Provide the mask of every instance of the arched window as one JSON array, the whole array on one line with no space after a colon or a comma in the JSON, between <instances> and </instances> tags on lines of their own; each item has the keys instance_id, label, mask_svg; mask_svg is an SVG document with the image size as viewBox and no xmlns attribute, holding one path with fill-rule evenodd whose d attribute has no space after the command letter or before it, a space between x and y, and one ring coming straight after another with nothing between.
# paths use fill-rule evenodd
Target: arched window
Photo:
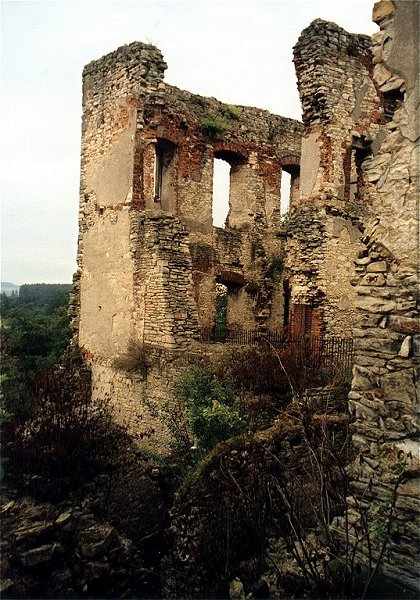
<instances>
[{"instance_id":1,"label":"arched window","mask_svg":"<svg viewBox=\"0 0 420 600\"><path fill-rule=\"evenodd\" d=\"M230 150L219 150L214 153L213 199L212 213L213 215L213 225L217 227L224 227L227 222L227 217L232 218L232 213L239 210L243 197L243 190L246 183L246 178L244 180L246 159L238 153Z\"/></svg>"},{"instance_id":2,"label":"arched window","mask_svg":"<svg viewBox=\"0 0 420 600\"><path fill-rule=\"evenodd\" d=\"M213 226L222 228L225 226L226 220L229 210L230 182L230 176L231 166L227 161L220 158L214 158L213 173L213 202L212 206Z\"/></svg>"}]
</instances>

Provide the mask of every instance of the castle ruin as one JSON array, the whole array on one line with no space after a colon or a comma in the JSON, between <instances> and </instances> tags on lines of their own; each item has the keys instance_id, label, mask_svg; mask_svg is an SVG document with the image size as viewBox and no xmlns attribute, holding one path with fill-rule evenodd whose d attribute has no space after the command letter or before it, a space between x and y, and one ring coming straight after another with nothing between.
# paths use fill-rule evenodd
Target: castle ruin
<instances>
[{"instance_id":1,"label":"castle ruin","mask_svg":"<svg viewBox=\"0 0 420 600\"><path fill-rule=\"evenodd\" d=\"M399 543L392 546L386 562L387 572L413 588L418 587L415 559L420 545L419 474L419 397L416 385L420 342L418 279L419 250L418 69L419 2L382 0L374 5L373 18L380 30L371 37L353 34L318 18L303 31L293 51L303 115L303 123L254 108L226 104L177 89L164 82L165 61L157 47L134 42L86 66L83 73L83 116L78 261L72 317L79 344L91 362L96 393L110 392L122 419L134 422L144 412L143 399L156 403L169 396L185 354L202 352L202 332L215 328L217 284L227 286L227 328L277 332L287 327L297 335L332 336L354 339L355 353L350 409L354 415L353 442L360 455L351 468L355 495L370 480L370 495L386 505L391 493L383 469L383 455L395 448L409 465L411 476L399 495ZM229 209L224 229L213 226L212 203L213 160L222 159L230 165ZM115 365L118 358L128 353L133 345L143 348L148 360L148 371L140 375ZM280 189L283 170L291 174L290 206L286 220L280 215ZM281 264L280 277L269 277L273 264Z\"/></svg>"}]
</instances>

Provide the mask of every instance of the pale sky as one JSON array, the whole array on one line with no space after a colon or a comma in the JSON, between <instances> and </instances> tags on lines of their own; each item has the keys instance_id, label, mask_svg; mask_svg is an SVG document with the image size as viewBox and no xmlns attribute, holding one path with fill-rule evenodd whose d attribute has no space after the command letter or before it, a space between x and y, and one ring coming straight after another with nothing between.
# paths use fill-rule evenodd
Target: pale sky
<instances>
[{"instance_id":1,"label":"pale sky","mask_svg":"<svg viewBox=\"0 0 420 600\"><path fill-rule=\"evenodd\" d=\"M81 74L84 64L134 40L152 43L161 49L168 65L165 81L184 89L231 103L257 106L287 117L300 118L300 106L292 60L292 48L302 29L317 17L333 21L349 31L371 34L378 29L371 21L372 2L368 0L233 0L73 0L39 1L2 0L1 7L2 132L1 136L2 170L0 191L2 199L2 280L20 284L26 282L69 282L75 269L77 230L81 109Z\"/></svg>"}]
</instances>

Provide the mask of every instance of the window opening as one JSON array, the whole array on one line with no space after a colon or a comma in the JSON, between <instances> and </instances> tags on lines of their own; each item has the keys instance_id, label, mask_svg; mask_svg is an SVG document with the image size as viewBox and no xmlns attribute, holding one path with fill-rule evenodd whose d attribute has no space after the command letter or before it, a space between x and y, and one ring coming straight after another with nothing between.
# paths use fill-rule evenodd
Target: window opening
<instances>
[{"instance_id":1,"label":"window opening","mask_svg":"<svg viewBox=\"0 0 420 600\"><path fill-rule=\"evenodd\" d=\"M216 301L215 324L215 334L217 338L225 338L227 331L227 316L228 294L228 289L226 285L217 282L216 287Z\"/></svg>"},{"instance_id":2,"label":"window opening","mask_svg":"<svg viewBox=\"0 0 420 600\"><path fill-rule=\"evenodd\" d=\"M299 185L300 167L297 165L290 165L286 166L283 166L281 176L280 206L280 210L282 217L286 214L297 199L299 194Z\"/></svg>"},{"instance_id":3,"label":"window opening","mask_svg":"<svg viewBox=\"0 0 420 600\"><path fill-rule=\"evenodd\" d=\"M384 117L386 122L392 121L395 111L400 108L404 101L404 93L399 90L390 90L392 91L384 92L383 95Z\"/></svg>"},{"instance_id":4,"label":"window opening","mask_svg":"<svg viewBox=\"0 0 420 600\"><path fill-rule=\"evenodd\" d=\"M343 162L344 176L344 199L358 202L363 199L363 190L364 186L362 164L365 159L372 154L371 139L362 135L360 136L353 136L351 147L347 151Z\"/></svg>"},{"instance_id":5,"label":"window opening","mask_svg":"<svg viewBox=\"0 0 420 600\"><path fill-rule=\"evenodd\" d=\"M283 170L281 176L281 182L280 205L280 212L282 216L288 212L290 204L291 188L291 174Z\"/></svg>"},{"instance_id":6,"label":"window opening","mask_svg":"<svg viewBox=\"0 0 420 600\"><path fill-rule=\"evenodd\" d=\"M242 199L241 190L241 172L242 174L241 166L245 164L246 160L244 156L237 152L229 150L217 150L214 155L213 198L212 212L213 218L213 225L217 227L225 227L227 223L227 219L232 216L232 211L235 212L235 207L239 197Z\"/></svg>"},{"instance_id":7,"label":"window opening","mask_svg":"<svg viewBox=\"0 0 420 600\"><path fill-rule=\"evenodd\" d=\"M157 141L156 145L155 166L155 183L154 198L155 202L160 202L162 209L167 210L171 208L170 205L173 194L173 175L172 171L174 154L175 156L176 145L168 140L161 139Z\"/></svg>"},{"instance_id":8,"label":"window opening","mask_svg":"<svg viewBox=\"0 0 420 600\"><path fill-rule=\"evenodd\" d=\"M213 204L212 208L213 220L213 226L224 228L229 210L230 182L230 177L231 165L226 161L219 158L214 158L213 181Z\"/></svg>"}]
</instances>

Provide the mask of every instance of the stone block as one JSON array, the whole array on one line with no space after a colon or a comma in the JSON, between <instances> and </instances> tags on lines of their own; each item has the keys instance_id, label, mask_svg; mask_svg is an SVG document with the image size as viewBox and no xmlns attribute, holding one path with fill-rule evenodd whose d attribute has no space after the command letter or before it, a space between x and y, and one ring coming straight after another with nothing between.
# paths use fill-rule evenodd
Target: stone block
<instances>
[{"instance_id":1,"label":"stone block","mask_svg":"<svg viewBox=\"0 0 420 600\"><path fill-rule=\"evenodd\" d=\"M367 268L367 272L377 273L380 272L386 272L387 270L387 263L384 261L376 261L378 262L373 262L368 265Z\"/></svg>"},{"instance_id":2,"label":"stone block","mask_svg":"<svg viewBox=\"0 0 420 600\"><path fill-rule=\"evenodd\" d=\"M402 333L413 334L420 333L420 322L418 318L410 318L398 315L390 315L388 319L388 326L391 330Z\"/></svg>"},{"instance_id":3,"label":"stone block","mask_svg":"<svg viewBox=\"0 0 420 600\"><path fill-rule=\"evenodd\" d=\"M374 4L372 15L372 19L375 23L379 23L385 19L390 17L394 14L395 10L395 6L393 1L389 0L380 0Z\"/></svg>"},{"instance_id":4,"label":"stone block","mask_svg":"<svg viewBox=\"0 0 420 600\"><path fill-rule=\"evenodd\" d=\"M395 310L396 304L394 301L381 298L377 297L367 296L359 296L356 301L356 304L359 309L367 311L373 313L389 313Z\"/></svg>"},{"instance_id":5,"label":"stone block","mask_svg":"<svg viewBox=\"0 0 420 600\"><path fill-rule=\"evenodd\" d=\"M410 336L406 336L403 341L400 348L399 352L399 356L406 358L408 358L409 357L411 353L412 341Z\"/></svg>"},{"instance_id":6,"label":"stone block","mask_svg":"<svg viewBox=\"0 0 420 600\"><path fill-rule=\"evenodd\" d=\"M384 286L385 284L385 278L383 274L381 273L368 273L360 280L360 285L365 286Z\"/></svg>"},{"instance_id":7,"label":"stone block","mask_svg":"<svg viewBox=\"0 0 420 600\"><path fill-rule=\"evenodd\" d=\"M39 522L21 528L15 531L15 538L17 543L24 542L32 542L36 540L44 539L52 532L53 528L53 524L49 522Z\"/></svg>"},{"instance_id":8,"label":"stone block","mask_svg":"<svg viewBox=\"0 0 420 600\"><path fill-rule=\"evenodd\" d=\"M114 543L118 541L117 531L113 527L106 525L95 525L80 532L79 537L79 544L82 555L89 558L99 557L104 555Z\"/></svg>"}]
</instances>

